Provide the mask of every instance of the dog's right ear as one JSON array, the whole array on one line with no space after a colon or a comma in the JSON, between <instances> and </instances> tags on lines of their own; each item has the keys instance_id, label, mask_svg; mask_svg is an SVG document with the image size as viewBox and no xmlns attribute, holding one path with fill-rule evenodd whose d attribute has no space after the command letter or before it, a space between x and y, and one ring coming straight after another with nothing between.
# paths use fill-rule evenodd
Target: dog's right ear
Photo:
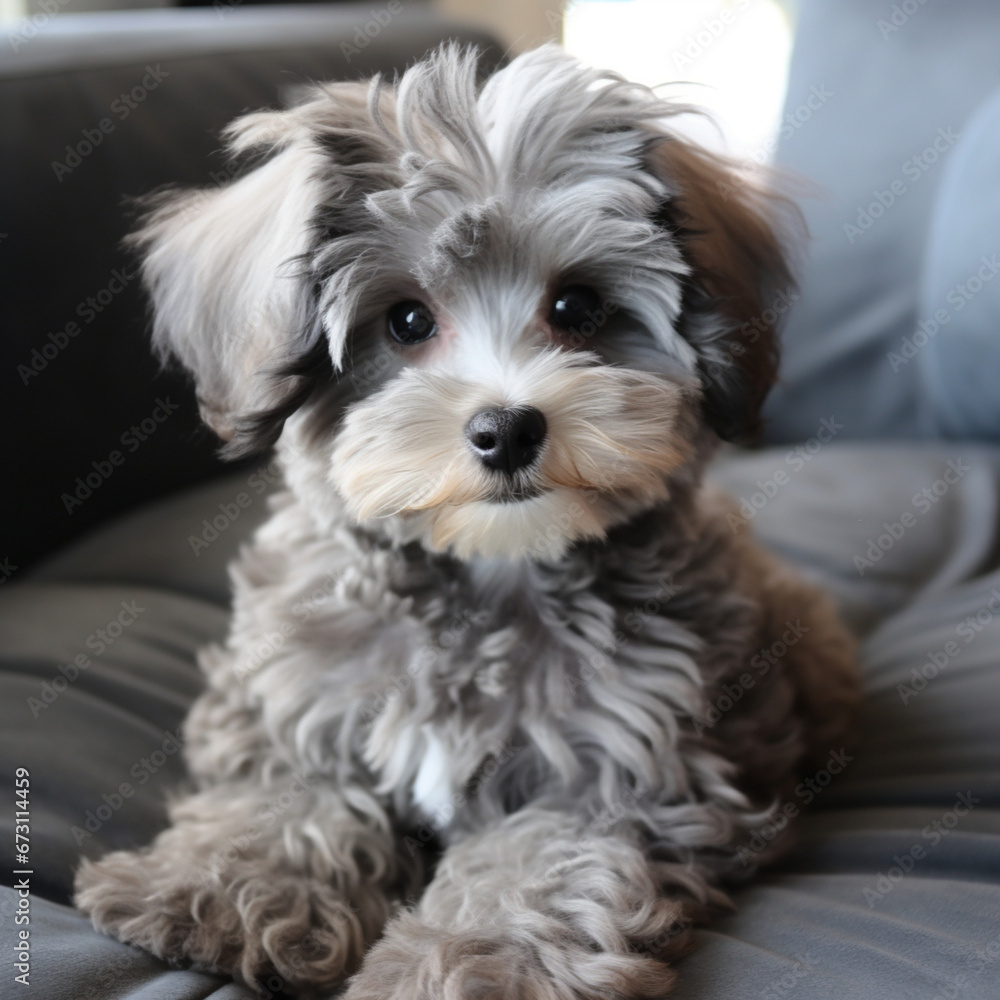
<instances>
[{"instance_id":1,"label":"dog's right ear","mask_svg":"<svg viewBox=\"0 0 1000 1000\"><path fill-rule=\"evenodd\" d=\"M678 136L663 137L651 147L651 166L670 191L659 221L676 231L690 269L689 286L685 304L689 320L700 318L712 337L691 338L699 357L705 418L722 440L753 442L761 431L760 409L777 376L779 346L774 303L784 293L795 293L787 253L799 229L799 214L793 203L782 195L746 181L734 164Z\"/></svg>"},{"instance_id":2,"label":"dog's right ear","mask_svg":"<svg viewBox=\"0 0 1000 1000\"><path fill-rule=\"evenodd\" d=\"M341 324L333 330L318 313L308 259L317 238L317 217L324 202L337 194L344 182L336 150L335 135L371 128L364 84L340 84L314 90L310 100L291 110L250 114L235 122L225 133L232 155L256 154L263 162L238 179L215 189L160 193L151 199L142 226L130 241L142 254L142 275L153 302L153 345L161 358L175 357L194 375L202 419L227 443L223 453L233 457L265 448L276 439L286 418L303 403L319 370L327 374L340 363L346 334Z\"/></svg>"}]
</instances>

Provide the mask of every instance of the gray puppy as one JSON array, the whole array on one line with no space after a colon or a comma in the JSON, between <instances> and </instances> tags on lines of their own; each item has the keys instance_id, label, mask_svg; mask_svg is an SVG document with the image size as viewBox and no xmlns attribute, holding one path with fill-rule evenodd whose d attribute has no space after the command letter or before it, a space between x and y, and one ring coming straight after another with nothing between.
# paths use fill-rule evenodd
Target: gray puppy
<instances>
[{"instance_id":1,"label":"gray puppy","mask_svg":"<svg viewBox=\"0 0 1000 1000\"><path fill-rule=\"evenodd\" d=\"M738 853L803 774L842 744L859 693L851 643L828 601L734 529L727 502L700 485L716 441L751 433L777 365L767 305L789 282L769 197L736 179L726 164L669 131L664 122L681 109L614 75L592 71L552 46L520 56L481 85L475 54L446 46L397 81L317 86L293 109L246 115L227 131L233 154L258 156L257 165L227 187L161 196L137 238L155 310L155 345L194 373L202 414L233 456L277 444L287 488L234 568L235 608L230 639L201 657L208 686L187 720L187 761L197 790L172 804L170 827L142 852L116 852L79 870L77 902L99 929L169 960L230 973L256 988L322 996L346 984L350 1000L657 998L669 992L688 928L727 900L720 886L747 870ZM750 661L792 624L800 637L783 658Z\"/></svg>"}]
</instances>

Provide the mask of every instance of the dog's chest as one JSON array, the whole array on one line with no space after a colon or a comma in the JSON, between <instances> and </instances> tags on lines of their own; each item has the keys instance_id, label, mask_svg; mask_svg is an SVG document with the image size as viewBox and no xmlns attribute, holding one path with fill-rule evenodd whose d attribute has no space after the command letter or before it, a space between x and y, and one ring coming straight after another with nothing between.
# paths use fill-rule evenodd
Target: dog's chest
<instances>
[{"instance_id":1,"label":"dog's chest","mask_svg":"<svg viewBox=\"0 0 1000 1000\"><path fill-rule=\"evenodd\" d=\"M384 749L365 756L383 761L379 771L382 790L393 793L401 806L447 823L475 798L492 798L503 782L503 773L517 751L526 750L524 739L516 735L525 721L525 700L539 704L538 683L553 656L566 657L551 637L539 633L538 625L506 599L514 585L505 574L502 594L496 589L496 574L491 574L486 588L480 580L470 581L446 605L441 601L425 621L425 637L406 670L406 683L399 696L407 707L398 713L391 735L382 727L371 732Z\"/></svg>"},{"instance_id":2,"label":"dog's chest","mask_svg":"<svg viewBox=\"0 0 1000 1000\"><path fill-rule=\"evenodd\" d=\"M467 800L462 788L468 783L463 773L466 768L450 734L428 722L401 730L389 756L381 770L383 792L393 791L407 811L413 809L424 817L448 823ZM393 776L406 776L396 781Z\"/></svg>"},{"instance_id":3,"label":"dog's chest","mask_svg":"<svg viewBox=\"0 0 1000 1000\"><path fill-rule=\"evenodd\" d=\"M448 813L456 794L455 784L450 767L448 750L444 742L431 727L427 726L423 735L424 743L411 789L411 798L414 805L428 816L436 816Z\"/></svg>"},{"instance_id":4,"label":"dog's chest","mask_svg":"<svg viewBox=\"0 0 1000 1000\"><path fill-rule=\"evenodd\" d=\"M629 773L641 767L654 783L665 762L659 759L676 729L676 708L697 701L697 669L692 657L698 643L685 627L664 614L672 594L659 580L631 588L628 604L612 602L581 576L566 581L565 587L539 586L530 574L492 574L484 587L479 579L425 621L424 640L409 669L396 706L371 731L366 757L377 764L380 790L395 797L398 807L450 826L467 808L484 815L508 811L543 791L557 793L588 787L599 773Z\"/></svg>"}]
</instances>

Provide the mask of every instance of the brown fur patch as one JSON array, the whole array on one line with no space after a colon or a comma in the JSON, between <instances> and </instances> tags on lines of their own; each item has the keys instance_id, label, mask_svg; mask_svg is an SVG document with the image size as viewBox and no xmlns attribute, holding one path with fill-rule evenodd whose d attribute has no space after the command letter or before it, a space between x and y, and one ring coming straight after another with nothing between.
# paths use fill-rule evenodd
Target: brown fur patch
<instances>
[{"instance_id":1,"label":"brown fur patch","mask_svg":"<svg viewBox=\"0 0 1000 1000\"><path fill-rule=\"evenodd\" d=\"M780 289L793 289L794 281L786 257L780 221L798 222L797 209L783 196L754 185L737 173L736 163L673 136L657 143L651 155L652 170L676 193L669 204L672 217L683 232L686 256L693 269L693 280L713 301L713 309L735 327L727 350L742 383L745 413L737 437L756 438L761 430L760 409L778 374L779 352L776 324L763 319L771 309L773 297Z\"/></svg>"}]
</instances>

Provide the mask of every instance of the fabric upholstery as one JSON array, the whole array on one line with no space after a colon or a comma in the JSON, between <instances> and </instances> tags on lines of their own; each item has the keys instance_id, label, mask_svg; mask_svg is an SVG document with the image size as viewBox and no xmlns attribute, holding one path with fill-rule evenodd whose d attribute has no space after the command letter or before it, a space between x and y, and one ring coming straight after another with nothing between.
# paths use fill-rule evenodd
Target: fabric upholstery
<instances>
[{"instance_id":1,"label":"fabric upholstery","mask_svg":"<svg viewBox=\"0 0 1000 1000\"><path fill-rule=\"evenodd\" d=\"M920 281L936 198L972 113L1000 84L996 39L1000 33L1000 6L988 0L955 0L945 4L922 0L888 3L878 0L802 0L776 163L792 174L809 233L797 300L788 312L783 335L782 381L767 403L769 441L801 441L813 435L820 418L832 416L845 424L842 437L856 439L912 439L937 435L923 382L914 364L894 370L888 355L913 336L922 313Z\"/></svg>"},{"instance_id":2,"label":"fabric upholstery","mask_svg":"<svg viewBox=\"0 0 1000 1000\"><path fill-rule=\"evenodd\" d=\"M0 30L0 240L3 254L0 324L4 331L0 369L0 416L25 432L2 436L0 462L19 486L0 494L0 523L18 526L2 554L22 570L39 558L134 505L220 474L214 438L200 427L192 391L179 371L160 372L148 346L146 304L122 240L134 225L133 199L166 185L219 185L232 176L234 168L220 151L219 131L243 111L276 106L306 82L396 73L448 36L485 48L487 66L502 56L488 36L437 17L429 7L409 0L386 20L385 3L133 11L79 15L61 12L30 38L16 25ZM385 23L370 24L375 9Z\"/></svg>"},{"instance_id":3,"label":"fabric upholstery","mask_svg":"<svg viewBox=\"0 0 1000 1000\"><path fill-rule=\"evenodd\" d=\"M976 430L991 401L982 385L954 412L938 397L966 377L968 357L930 363L954 341L943 337L896 373L888 360L982 235L961 197L989 135L968 117L1000 83L995 48L1000 11L986 0L885 4L867 0L804 0L786 110L809 109L782 142L779 161L819 183L818 195L803 202L814 239L785 336L784 381L770 404L772 442L794 442L755 454L727 453L711 474L738 499L746 529L831 591L859 639L866 684L862 742L788 802L801 814L799 847L783 862L734 893L737 911L696 933L699 948L682 962L678 999L931 1000L995 997L1000 962L1000 450L968 445L860 444L849 440ZM218 473L212 440L197 430L192 399L176 375L157 375L146 344L142 303L133 280L64 344L58 335L128 262L118 244L128 225L121 193L142 194L165 182L221 183L229 167L215 152L217 130L242 109L271 103L301 80L396 69L452 30L417 10L396 17L356 56L339 47L372 15L363 7L179 11L55 18L45 35L0 48L0 185L6 253L4 400L9 426L33 431L4 437L5 468L15 473L0 520L22 532L1 555L22 568L0 587L0 766L5 776L25 767L31 775L31 984L47 1000L249 1000L251 993L221 978L173 968L98 934L68 904L78 858L147 843L164 824L166 797L185 781L178 727L201 685L195 650L225 635L229 589L225 567L266 512L273 467L264 459L140 510L134 507ZM19 876L0 868L0 1000L26 994L14 980ZM71 514L60 498L118 447L125 458ZM68 173L54 170L104 117L115 127ZM125 118L111 104L155 70L162 79ZM159 406L167 417L132 451L121 438ZM17 371L48 343L57 351L26 383ZM0 810L0 837L13 844L13 807Z\"/></svg>"},{"instance_id":4,"label":"fabric upholstery","mask_svg":"<svg viewBox=\"0 0 1000 1000\"><path fill-rule=\"evenodd\" d=\"M681 1000L739 996L825 998L988 997L1000 966L1000 671L1000 450L971 447L876 446L831 442L797 466L786 449L725 456L712 475L754 514L735 530L749 530L836 595L845 617L861 637L867 691L861 744L829 785L824 774L792 800L802 814L800 846L785 862L736 892L737 912L698 932L699 949L682 962ZM184 779L179 755L163 750L201 684L193 660L197 646L226 634L226 562L268 511L264 490L227 527L221 516L235 497L269 470L264 464L137 513L67 551L0 595L0 757L4 774L26 766L32 775L33 975L49 1000L78 1000L82 986L112 977L121 998L249 997L219 978L168 970L143 955L95 936L83 918L64 907L77 857L147 842L163 824L165 796ZM139 612L99 653L88 640L117 617L124 602ZM91 663L47 704L45 688L83 651ZM9 889L0 899L2 949L9 955L16 898ZM11 841L11 811L0 813L0 831ZM770 487L780 469L788 473L783 486ZM118 800L124 782L134 793Z\"/></svg>"},{"instance_id":5,"label":"fabric upholstery","mask_svg":"<svg viewBox=\"0 0 1000 1000\"><path fill-rule=\"evenodd\" d=\"M1000 89L982 104L969 122L943 170L941 187L935 202L923 266L919 313L924 325L912 334L910 347L893 360L898 367L912 362L920 373L933 426L947 437L995 440L1000 432L1000 392L996 391L1000 362Z\"/></svg>"}]
</instances>

